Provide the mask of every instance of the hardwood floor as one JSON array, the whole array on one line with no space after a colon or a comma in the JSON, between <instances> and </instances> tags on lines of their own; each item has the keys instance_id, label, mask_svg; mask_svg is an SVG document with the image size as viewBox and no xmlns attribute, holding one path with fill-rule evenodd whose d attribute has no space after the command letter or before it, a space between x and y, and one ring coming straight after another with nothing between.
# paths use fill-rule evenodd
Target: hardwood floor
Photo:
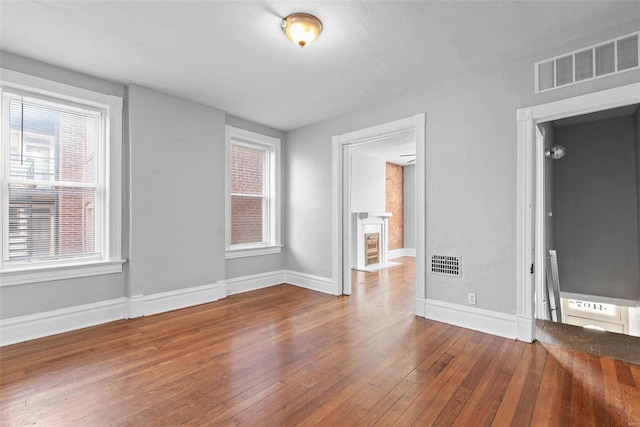
<instances>
[{"instance_id":1,"label":"hardwood floor","mask_svg":"<svg viewBox=\"0 0 640 427\"><path fill-rule=\"evenodd\" d=\"M1 426L28 425L164 426L183 425L381 425L539 426L552 425L632 426L640 424L640 366L552 346L522 343L414 317L414 262L404 257L402 266L374 273L355 272L352 297L335 297L287 285L236 295L214 303L143 318L121 321L0 348Z\"/></svg>"}]
</instances>

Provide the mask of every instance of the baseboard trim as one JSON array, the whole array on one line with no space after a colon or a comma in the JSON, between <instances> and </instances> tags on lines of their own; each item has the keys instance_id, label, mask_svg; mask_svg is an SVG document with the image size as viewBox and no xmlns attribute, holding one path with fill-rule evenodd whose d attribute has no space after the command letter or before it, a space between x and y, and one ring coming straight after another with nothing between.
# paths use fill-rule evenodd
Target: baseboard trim
<instances>
[{"instance_id":1,"label":"baseboard trim","mask_svg":"<svg viewBox=\"0 0 640 427\"><path fill-rule=\"evenodd\" d=\"M13 344L92 326L101 324L125 318L128 304L128 298L120 298L77 306L56 310L6 319L0 321L0 346Z\"/></svg>"},{"instance_id":2,"label":"baseboard trim","mask_svg":"<svg viewBox=\"0 0 640 427\"><path fill-rule=\"evenodd\" d=\"M430 299L425 299L425 317L429 319L438 321L490 334L512 339L516 339L517 327L517 321L516 316L473 307L469 307Z\"/></svg>"},{"instance_id":3,"label":"baseboard trim","mask_svg":"<svg viewBox=\"0 0 640 427\"><path fill-rule=\"evenodd\" d=\"M216 301L230 295L259 289L285 283L333 295L336 283L329 278L286 270L271 272L228 279L219 283L147 295L137 295L45 312L0 320L0 346L4 346L123 319L156 314Z\"/></svg>"},{"instance_id":4,"label":"baseboard trim","mask_svg":"<svg viewBox=\"0 0 640 427\"><path fill-rule=\"evenodd\" d=\"M416 316L425 318L426 316L426 300L425 298L417 297L416 295L415 300L415 312Z\"/></svg>"},{"instance_id":5,"label":"baseboard trim","mask_svg":"<svg viewBox=\"0 0 640 427\"><path fill-rule=\"evenodd\" d=\"M401 249L389 250L387 253L387 259L392 259L400 257L416 257L416 249L408 248L399 248Z\"/></svg>"},{"instance_id":6,"label":"baseboard trim","mask_svg":"<svg viewBox=\"0 0 640 427\"><path fill-rule=\"evenodd\" d=\"M535 322L532 318L520 316L517 316L517 323L516 338L517 340L530 343L534 341L535 337L534 322Z\"/></svg>"},{"instance_id":7,"label":"baseboard trim","mask_svg":"<svg viewBox=\"0 0 640 427\"><path fill-rule=\"evenodd\" d=\"M144 296L144 315L152 315L216 301L227 296L225 282L200 286L153 294Z\"/></svg>"},{"instance_id":8,"label":"baseboard trim","mask_svg":"<svg viewBox=\"0 0 640 427\"><path fill-rule=\"evenodd\" d=\"M228 279L225 280L226 290L227 295L236 294L264 288L285 283L285 277L284 270L270 272L257 274Z\"/></svg>"},{"instance_id":9,"label":"baseboard trim","mask_svg":"<svg viewBox=\"0 0 640 427\"><path fill-rule=\"evenodd\" d=\"M335 295L336 282L333 279L289 270L284 270L284 282L296 286L328 294Z\"/></svg>"}]
</instances>

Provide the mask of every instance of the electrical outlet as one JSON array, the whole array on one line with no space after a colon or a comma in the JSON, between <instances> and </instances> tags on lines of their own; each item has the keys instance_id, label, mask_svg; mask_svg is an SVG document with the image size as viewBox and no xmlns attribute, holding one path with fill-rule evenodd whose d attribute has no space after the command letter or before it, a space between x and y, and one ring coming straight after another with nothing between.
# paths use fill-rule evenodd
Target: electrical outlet
<instances>
[{"instance_id":1,"label":"electrical outlet","mask_svg":"<svg viewBox=\"0 0 640 427\"><path fill-rule=\"evenodd\" d=\"M474 293L468 293L468 304L473 305L477 304L476 303L476 294Z\"/></svg>"}]
</instances>

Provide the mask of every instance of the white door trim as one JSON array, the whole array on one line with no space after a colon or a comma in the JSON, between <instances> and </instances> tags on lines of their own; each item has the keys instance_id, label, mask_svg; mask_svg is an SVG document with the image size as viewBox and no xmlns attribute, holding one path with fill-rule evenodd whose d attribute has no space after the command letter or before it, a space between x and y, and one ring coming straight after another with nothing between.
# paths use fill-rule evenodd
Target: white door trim
<instances>
[{"instance_id":1,"label":"white door trim","mask_svg":"<svg viewBox=\"0 0 640 427\"><path fill-rule=\"evenodd\" d=\"M350 292L348 276L345 281L346 270L350 270L350 263L351 251L343 248L345 239L349 236L349 230L344 231L343 219L348 213L346 209L351 199L350 186L345 186L349 178L344 172L349 170L349 165L345 161L345 156L348 160L351 146L406 131L415 131L416 145L416 201L417 205L416 214L416 230L417 234L416 245L416 315L424 317L425 313L426 285L426 150L426 116L424 112L407 118L344 134L333 136L332 189L332 279L335 284L334 294L339 295Z\"/></svg>"},{"instance_id":2,"label":"white door trim","mask_svg":"<svg viewBox=\"0 0 640 427\"><path fill-rule=\"evenodd\" d=\"M535 289L542 289L545 276L544 231L544 193L535 189L544 189L544 169L541 164L544 157L544 147L540 146L542 139L536 137L537 123L540 123L640 103L640 82L615 88L527 108L518 109L517 118L517 241L517 340L532 342L535 338ZM534 275L530 272L532 264Z\"/></svg>"}]
</instances>

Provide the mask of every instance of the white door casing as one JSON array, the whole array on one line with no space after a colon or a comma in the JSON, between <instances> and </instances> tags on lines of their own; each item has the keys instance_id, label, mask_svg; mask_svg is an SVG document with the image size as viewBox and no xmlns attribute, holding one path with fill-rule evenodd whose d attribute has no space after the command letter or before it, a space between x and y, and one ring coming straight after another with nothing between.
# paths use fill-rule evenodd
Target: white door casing
<instances>
[{"instance_id":1,"label":"white door casing","mask_svg":"<svg viewBox=\"0 0 640 427\"><path fill-rule=\"evenodd\" d=\"M544 247L545 226L544 197L544 139L539 137L536 124L640 103L640 82L619 87L527 108L518 109L517 114L517 244L517 300L516 304L517 324L516 339L529 342L535 340L535 290L543 289L546 270Z\"/></svg>"},{"instance_id":2,"label":"white door casing","mask_svg":"<svg viewBox=\"0 0 640 427\"><path fill-rule=\"evenodd\" d=\"M416 149L416 267L416 315L424 317L425 313L426 283L426 178L425 169L426 162L425 135L426 118L424 112L407 118L352 132L334 136L332 140L333 146L332 183L333 202L332 207L332 278L335 285L334 294L338 295L351 293L350 272L352 252L350 244L351 236L350 206L351 198L350 172L351 146L409 131L415 131Z\"/></svg>"}]
</instances>

